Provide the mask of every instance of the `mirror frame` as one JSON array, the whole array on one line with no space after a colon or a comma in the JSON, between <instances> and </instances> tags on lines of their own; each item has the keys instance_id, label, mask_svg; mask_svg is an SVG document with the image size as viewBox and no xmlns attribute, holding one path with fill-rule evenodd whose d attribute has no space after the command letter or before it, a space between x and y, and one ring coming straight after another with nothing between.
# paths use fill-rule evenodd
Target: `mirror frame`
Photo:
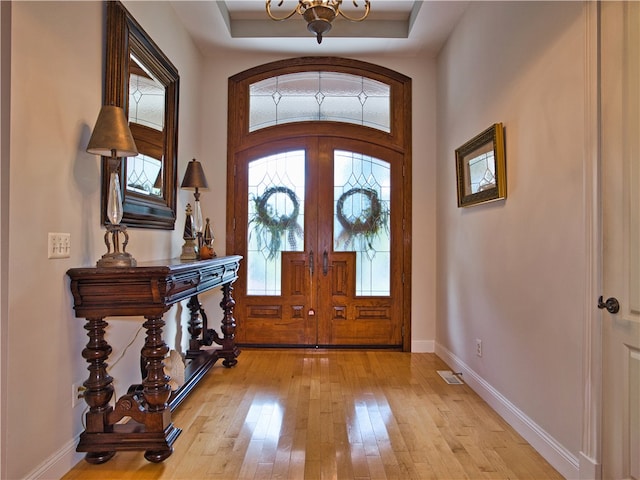
<instances>
[{"instance_id":1,"label":"mirror frame","mask_svg":"<svg viewBox=\"0 0 640 480\"><path fill-rule=\"evenodd\" d=\"M126 9L119 1L107 1L106 56L104 104L122 106L128 115L129 83L129 64L130 52L134 52L140 60L158 79L165 87L165 106L164 153L162 161L162 196L154 198L126 190L126 174L119 174L124 213L121 223L133 227L174 230L176 218L176 207L178 116L179 75L177 69ZM109 178L108 157L103 157L102 165L101 218L102 224L107 224L106 211ZM119 166L120 172L127 172L127 158L122 158Z\"/></svg>"}]
</instances>

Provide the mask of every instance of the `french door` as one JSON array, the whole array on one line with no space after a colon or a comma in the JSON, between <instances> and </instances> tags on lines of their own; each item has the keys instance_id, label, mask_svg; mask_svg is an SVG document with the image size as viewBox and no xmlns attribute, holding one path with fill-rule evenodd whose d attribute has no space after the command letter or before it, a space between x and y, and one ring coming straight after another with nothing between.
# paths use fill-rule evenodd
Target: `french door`
<instances>
[{"instance_id":1,"label":"french door","mask_svg":"<svg viewBox=\"0 0 640 480\"><path fill-rule=\"evenodd\" d=\"M316 346L353 346L402 347L403 301L402 286L402 251L403 205L402 188L403 156L394 150L362 141L329 136L307 136L265 143L238 153L235 162L235 228L233 233L236 252L244 255L243 272L236 286L237 343L247 345Z\"/></svg>"}]
</instances>

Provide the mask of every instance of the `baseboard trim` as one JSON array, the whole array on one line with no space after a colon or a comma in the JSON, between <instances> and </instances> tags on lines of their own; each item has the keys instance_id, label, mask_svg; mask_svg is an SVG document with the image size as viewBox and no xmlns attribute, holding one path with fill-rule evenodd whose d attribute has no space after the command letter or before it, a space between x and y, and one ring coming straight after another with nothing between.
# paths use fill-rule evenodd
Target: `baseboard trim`
<instances>
[{"instance_id":1,"label":"baseboard trim","mask_svg":"<svg viewBox=\"0 0 640 480\"><path fill-rule=\"evenodd\" d=\"M602 480L602 475L601 464L595 461L582 452L580 452L579 457L579 462L580 480Z\"/></svg>"},{"instance_id":2,"label":"baseboard trim","mask_svg":"<svg viewBox=\"0 0 640 480\"><path fill-rule=\"evenodd\" d=\"M452 370L462 372L464 381L484 400L530 444L561 474L568 479L580 479L578 458L569 451L492 386L454 354L440 344L436 343L435 352Z\"/></svg>"},{"instance_id":3,"label":"baseboard trim","mask_svg":"<svg viewBox=\"0 0 640 480\"><path fill-rule=\"evenodd\" d=\"M435 340L417 340L411 342L411 353L435 353Z\"/></svg>"},{"instance_id":4,"label":"baseboard trim","mask_svg":"<svg viewBox=\"0 0 640 480\"><path fill-rule=\"evenodd\" d=\"M84 456L84 454L76 452L75 448L79 440L79 436L66 444L57 452L52 455L39 466L28 474L25 478L27 480L47 480L60 479L74 467Z\"/></svg>"}]
</instances>

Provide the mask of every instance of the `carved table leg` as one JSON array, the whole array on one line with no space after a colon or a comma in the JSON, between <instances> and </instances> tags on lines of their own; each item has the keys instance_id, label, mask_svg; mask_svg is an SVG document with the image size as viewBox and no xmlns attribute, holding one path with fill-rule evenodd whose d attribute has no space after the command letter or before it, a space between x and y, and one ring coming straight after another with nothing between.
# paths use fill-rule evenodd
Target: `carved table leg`
<instances>
[{"instance_id":1,"label":"carved table leg","mask_svg":"<svg viewBox=\"0 0 640 480\"><path fill-rule=\"evenodd\" d=\"M114 392L112 377L107 372L107 360L112 350L105 339L105 329L108 324L101 318L88 318L85 327L88 333L89 341L81 353L89 364L89 378L84 383L86 390L84 396L86 402L89 406L89 410L86 415L86 430L81 436L77 451L86 451L85 461L95 464L104 463L114 456L115 451L91 451L91 442L89 438L94 433L104 433L112 431L112 426L108 424L107 417L112 408L109 404Z\"/></svg>"},{"instance_id":2,"label":"carved table leg","mask_svg":"<svg viewBox=\"0 0 640 480\"><path fill-rule=\"evenodd\" d=\"M189 346L186 357L189 358L195 358L201 353L200 350L201 343L200 339L203 329L200 319L200 315L201 305L197 295L193 295L187 304L190 312L190 316L188 328L188 331L190 335Z\"/></svg>"},{"instance_id":3,"label":"carved table leg","mask_svg":"<svg viewBox=\"0 0 640 480\"><path fill-rule=\"evenodd\" d=\"M141 353L147 362L146 377L143 381L143 395L147 405L147 413L145 422L146 432L164 432L168 429L173 429L170 411L167 403L171 393L170 386L168 385L169 377L165 374L163 361L169 349L162 337L162 329L165 323L161 315L145 317L147 321L142 325L148 332ZM156 463L162 461L172 454L173 448L154 451L145 451L145 459Z\"/></svg>"},{"instance_id":4,"label":"carved table leg","mask_svg":"<svg viewBox=\"0 0 640 480\"><path fill-rule=\"evenodd\" d=\"M229 283L222 286L223 298L220 305L224 312L221 330L224 337L215 342L223 346L218 355L225 358L223 365L228 368L236 365L238 356L240 351L235 344L235 332L236 324L233 316L233 312L235 305L235 301L232 296L233 287Z\"/></svg>"}]
</instances>

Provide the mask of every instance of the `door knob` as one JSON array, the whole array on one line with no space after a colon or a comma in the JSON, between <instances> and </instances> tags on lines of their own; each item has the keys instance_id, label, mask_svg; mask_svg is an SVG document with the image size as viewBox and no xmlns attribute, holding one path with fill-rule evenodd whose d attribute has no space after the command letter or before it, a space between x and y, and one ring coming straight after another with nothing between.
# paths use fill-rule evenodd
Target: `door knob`
<instances>
[{"instance_id":1,"label":"door knob","mask_svg":"<svg viewBox=\"0 0 640 480\"><path fill-rule=\"evenodd\" d=\"M603 296L600 296L598 300L598 305L597 305L599 309L606 309L609 313L613 314L618 313L620 308L619 301L614 297L610 297L603 303Z\"/></svg>"}]
</instances>

